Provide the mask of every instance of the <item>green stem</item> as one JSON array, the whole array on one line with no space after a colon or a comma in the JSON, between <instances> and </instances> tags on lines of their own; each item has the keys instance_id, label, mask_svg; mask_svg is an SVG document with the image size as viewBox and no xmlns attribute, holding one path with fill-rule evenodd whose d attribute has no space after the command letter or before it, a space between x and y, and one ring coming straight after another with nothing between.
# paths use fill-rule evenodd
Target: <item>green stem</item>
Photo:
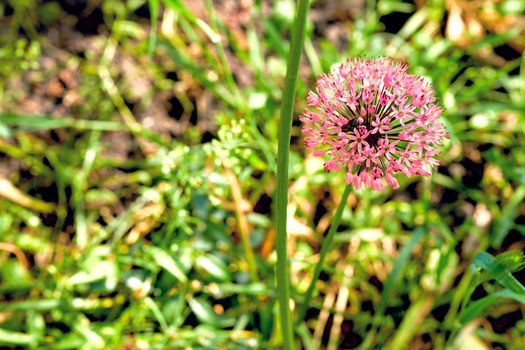
<instances>
[{"instance_id":1,"label":"green stem","mask_svg":"<svg viewBox=\"0 0 525 350\"><path fill-rule=\"evenodd\" d=\"M299 323L304 319L307 310L317 281L321 272L326 255L330 249L336 232L340 222L344 208L351 190L351 185L347 185L344 191L340 202L332 221L328 234L323 241L318 261L315 267L313 276L306 293L296 322Z\"/></svg>"},{"instance_id":2,"label":"green stem","mask_svg":"<svg viewBox=\"0 0 525 350\"><path fill-rule=\"evenodd\" d=\"M290 298L289 271L287 251L287 234L286 230L287 216L288 184L288 167L292 119L297 78L305 32L309 0L299 0L293 27L283 91L279 126L277 172L276 197L276 240L277 262L276 270L277 282L277 289L280 311L281 326L284 350L294 350L294 341L291 316L289 305Z\"/></svg>"},{"instance_id":3,"label":"green stem","mask_svg":"<svg viewBox=\"0 0 525 350\"><path fill-rule=\"evenodd\" d=\"M429 294L425 295L422 295L418 300L413 303L407 311L399 327L390 343L385 348L389 350L400 350L407 349L410 341L419 330L421 325L431 310L434 300L433 296Z\"/></svg>"}]
</instances>

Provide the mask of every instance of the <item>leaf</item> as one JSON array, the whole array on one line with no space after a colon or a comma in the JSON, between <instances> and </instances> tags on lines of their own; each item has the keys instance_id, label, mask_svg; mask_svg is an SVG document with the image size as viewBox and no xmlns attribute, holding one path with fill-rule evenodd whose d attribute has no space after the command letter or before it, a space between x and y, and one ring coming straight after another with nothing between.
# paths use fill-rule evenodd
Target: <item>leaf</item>
<instances>
[{"instance_id":1,"label":"leaf","mask_svg":"<svg viewBox=\"0 0 525 350\"><path fill-rule=\"evenodd\" d=\"M96 331L92 329L91 324L87 317L82 314L78 316L77 320L74 324L74 330L81 334L85 338L87 342L90 346L89 349L106 349L106 344L104 340Z\"/></svg>"},{"instance_id":2,"label":"leaf","mask_svg":"<svg viewBox=\"0 0 525 350\"><path fill-rule=\"evenodd\" d=\"M60 338L57 342L53 344L53 350L67 350L71 349L73 350L80 349L86 344L86 339L78 333L70 332L60 337Z\"/></svg>"},{"instance_id":3,"label":"leaf","mask_svg":"<svg viewBox=\"0 0 525 350\"><path fill-rule=\"evenodd\" d=\"M118 278L117 277L118 273L118 269L113 261L94 261L92 265L86 266L86 270L81 270L70 277L69 282L72 286L77 285L90 284L96 282L102 282L107 291L112 291L116 287Z\"/></svg>"},{"instance_id":4,"label":"leaf","mask_svg":"<svg viewBox=\"0 0 525 350\"><path fill-rule=\"evenodd\" d=\"M2 138L6 138L6 139L11 137L12 135L12 133L8 126L3 123L0 122L0 137Z\"/></svg>"},{"instance_id":5,"label":"leaf","mask_svg":"<svg viewBox=\"0 0 525 350\"><path fill-rule=\"evenodd\" d=\"M513 194L502 210L499 216L494 222L492 234L492 238L495 246L499 247L508 233L512 228L515 223L515 220L518 215L518 211L519 207L523 202L525 198L525 185L521 185Z\"/></svg>"},{"instance_id":6,"label":"leaf","mask_svg":"<svg viewBox=\"0 0 525 350\"><path fill-rule=\"evenodd\" d=\"M158 18L159 4L159 0L149 0L148 3L151 16L151 24L149 41L148 46L148 55L152 56L154 52L157 40L157 30Z\"/></svg>"},{"instance_id":7,"label":"leaf","mask_svg":"<svg viewBox=\"0 0 525 350\"><path fill-rule=\"evenodd\" d=\"M410 18L404 25L402 29L397 34L402 38L406 39L417 31L424 24L427 19L429 15L429 11L427 8L423 8L418 11L412 16Z\"/></svg>"},{"instance_id":8,"label":"leaf","mask_svg":"<svg viewBox=\"0 0 525 350\"><path fill-rule=\"evenodd\" d=\"M525 305L525 295L516 293L508 289L505 289L489 295L473 302L460 313L459 317L462 324L465 324L471 321L480 316L489 308L495 304L499 302L500 299L512 299L517 301Z\"/></svg>"},{"instance_id":9,"label":"leaf","mask_svg":"<svg viewBox=\"0 0 525 350\"><path fill-rule=\"evenodd\" d=\"M412 235L406 245L402 249L398 257L395 262L391 272L389 274L385 282L384 288L381 295L381 308L385 307L387 303L391 296L391 292L397 283L401 276L401 271L410 257L413 248L419 241L423 235L427 231L423 228L418 228Z\"/></svg>"},{"instance_id":10,"label":"leaf","mask_svg":"<svg viewBox=\"0 0 525 350\"><path fill-rule=\"evenodd\" d=\"M6 330L0 328L0 344L9 345L28 345L32 343L37 340L33 336L23 333Z\"/></svg>"},{"instance_id":11,"label":"leaf","mask_svg":"<svg viewBox=\"0 0 525 350\"><path fill-rule=\"evenodd\" d=\"M71 128L83 130L115 131L127 130L122 124L122 123L110 121L90 120L75 119L66 117L55 117L44 115L40 116L30 115L19 115L7 113L2 113L0 116L0 122L8 126L16 126L31 130L44 130L60 128Z\"/></svg>"},{"instance_id":12,"label":"leaf","mask_svg":"<svg viewBox=\"0 0 525 350\"><path fill-rule=\"evenodd\" d=\"M261 296L263 295L268 296L272 296L273 292L263 283L254 282L256 283L245 284L221 283L216 286L219 293L223 295L229 295L240 294L256 296Z\"/></svg>"},{"instance_id":13,"label":"leaf","mask_svg":"<svg viewBox=\"0 0 525 350\"><path fill-rule=\"evenodd\" d=\"M219 326L219 321L210 304L207 302L201 299L194 298L189 301L189 305L195 315L199 321L205 324L216 326Z\"/></svg>"},{"instance_id":14,"label":"leaf","mask_svg":"<svg viewBox=\"0 0 525 350\"><path fill-rule=\"evenodd\" d=\"M187 283L182 289L175 299L171 299L166 302L162 303L162 313L165 320L169 323L170 329L178 329L183 323L190 311L188 310L185 297L188 291L189 286Z\"/></svg>"},{"instance_id":15,"label":"leaf","mask_svg":"<svg viewBox=\"0 0 525 350\"><path fill-rule=\"evenodd\" d=\"M215 256L211 255L205 255L203 256L199 256L196 260L196 265L217 280L226 282L231 280L226 264L219 258Z\"/></svg>"},{"instance_id":16,"label":"leaf","mask_svg":"<svg viewBox=\"0 0 525 350\"><path fill-rule=\"evenodd\" d=\"M247 33L247 38L249 46L249 52L250 64L256 72L261 72L263 68L264 64L264 57L261 50L260 40L257 36L257 34L254 28L248 28Z\"/></svg>"},{"instance_id":17,"label":"leaf","mask_svg":"<svg viewBox=\"0 0 525 350\"><path fill-rule=\"evenodd\" d=\"M306 350L319 350L319 348L315 341L313 340L312 335L309 329L307 328L305 323L301 323L301 324L297 329L296 331L301 339L303 343Z\"/></svg>"},{"instance_id":18,"label":"leaf","mask_svg":"<svg viewBox=\"0 0 525 350\"><path fill-rule=\"evenodd\" d=\"M149 297L145 297L144 300L145 305L149 308L152 313L164 332L166 332L168 328L168 326L167 322L162 313L155 302Z\"/></svg>"},{"instance_id":19,"label":"leaf","mask_svg":"<svg viewBox=\"0 0 525 350\"><path fill-rule=\"evenodd\" d=\"M114 259L107 259L111 254L111 250L106 246L100 245L98 246L94 246L82 256L81 264L81 268L69 278L68 282L70 286L78 290L85 290L97 286L97 288L108 292L112 291L116 288L119 278L119 271L116 263Z\"/></svg>"},{"instance_id":20,"label":"leaf","mask_svg":"<svg viewBox=\"0 0 525 350\"><path fill-rule=\"evenodd\" d=\"M56 309L60 307L63 301L56 299L44 299L42 300L29 300L17 302L10 302L0 303L0 311L6 311L4 312L15 311L22 311L26 310L41 311L46 311Z\"/></svg>"},{"instance_id":21,"label":"leaf","mask_svg":"<svg viewBox=\"0 0 525 350\"><path fill-rule=\"evenodd\" d=\"M179 0L165 0L166 5L173 9L176 12L180 14L185 18L191 23L197 25L206 35L210 40L214 43L220 42L221 36L217 33L204 21L194 16L190 10Z\"/></svg>"},{"instance_id":22,"label":"leaf","mask_svg":"<svg viewBox=\"0 0 525 350\"><path fill-rule=\"evenodd\" d=\"M32 310L28 310L26 320L27 329L28 331L34 339L40 339L44 336L45 328L45 321L43 315ZM36 345L36 341L35 343L32 345Z\"/></svg>"},{"instance_id":23,"label":"leaf","mask_svg":"<svg viewBox=\"0 0 525 350\"><path fill-rule=\"evenodd\" d=\"M187 277L181 265L168 253L160 248L156 247L147 247L145 249L147 253L151 255L154 260L157 264L168 272L181 282L186 284L187 280Z\"/></svg>"},{"instance_id":24,"label":"leaf","mask_svg":"<svg viewBox=\"0 0 525 350\"><path fill-rule=\"evenodd\" d=\"M495 258L497 262L503 265L512 273L521 270L525 267L525 255L523 251L519 250L513 250L504 252L496 256Z\"/></svg>"},{"instance_id":25,"label":"leaf","mask_svg":"<svg viewBox=\"0 0 525 350\"><path fill-rule=\"evenodd\" d=\"M475 273L477 268L481 269L487 272L490 276L492 278L499 282L501 285L511 291L520 295L525 295L525 288L511 273L506 266L497 261L497 259L488 253L484 252L480 252L475 258L471 265L471 267Z\"/></svg>"}]
</instances>

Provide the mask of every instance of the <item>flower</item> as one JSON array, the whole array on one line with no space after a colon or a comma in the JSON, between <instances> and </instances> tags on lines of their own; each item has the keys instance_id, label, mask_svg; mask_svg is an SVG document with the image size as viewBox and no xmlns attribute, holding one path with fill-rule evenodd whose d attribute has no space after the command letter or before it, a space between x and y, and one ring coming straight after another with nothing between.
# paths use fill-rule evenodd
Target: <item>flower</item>
<instances>
[{"instance_id":1,"label":"flower","mask_svg":"<svg viewBox=\"0 0 525 350\"><path fill-rule=\"evenodd\" d=\"M318 77L315 90L308 93L307 107L299 119L304 123L302 130L307 148L313 149L316 156L328 156L325 167L328 172L346 169L346 183L354 185L358 190L362 186L381 191L385 183L395 189L400 186L393 175L401 172L407 176L420 175L430 176L431 167L439 164L435 158L439 153L439 147L449 135L439 119L442 109L436 103L432 87L421 77L408 74L406 65L392 62L386 59L350 59L345 63L336 66L331 73Z\"/></svg>"}]
</instances>

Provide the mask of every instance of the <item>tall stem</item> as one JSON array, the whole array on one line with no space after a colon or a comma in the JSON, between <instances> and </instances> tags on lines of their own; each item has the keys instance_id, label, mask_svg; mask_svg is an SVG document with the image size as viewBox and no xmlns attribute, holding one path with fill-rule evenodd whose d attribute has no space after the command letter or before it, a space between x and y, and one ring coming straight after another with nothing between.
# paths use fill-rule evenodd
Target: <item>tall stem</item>
<instances>
[{"instance_id":1,"label":"tall stem","mask_svg":"<svg viewBox=\"0 0 525 350\"><path fill-rule=\"evenodd\" d=\"M276 192L276 240L277 262L276 270L277 280L277 288L280 311L281 326L284 350L294 350L293 328L289 303L290 299L289 272L287 249L287 234L286 230L287 216L288 186L288 170L291 129L297 77L303 44L309 0L299 0L294 21L283 91L280 115L278 143L277 177Z\"/></svg>"},{"instance_id":2,"label":"tall stem","mask_svg":"<svg viewBox=\"0 0 525 350\"><path fill-rule=\"evenodd\" d=\"M336 232L340 222L344 208L351 190L351 185L347 185L344 191L340 202L331 223L328 234L323 241L319 256L319 260L315 266L313 277L307 290L297 319L297 323L301 323L304 318L310 302L315 286L316 282L319 278L326 255L330 249Z\"/></svg>"}]
</instances>

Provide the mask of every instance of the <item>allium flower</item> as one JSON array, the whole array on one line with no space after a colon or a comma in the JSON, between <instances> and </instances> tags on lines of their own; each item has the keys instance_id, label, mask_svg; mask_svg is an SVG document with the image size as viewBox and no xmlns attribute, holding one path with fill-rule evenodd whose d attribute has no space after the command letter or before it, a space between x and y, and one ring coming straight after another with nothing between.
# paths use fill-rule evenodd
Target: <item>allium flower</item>
<instances>
[{"instance_id":1,"label":"allium flower","mask_svg":"<svg viewBox=\"0 0 525 350\"><path fill-rule=\"evenodd\" d=\"M310 91L307 98L307 107L300 118L304 125L302 130L307 148L313 149L316 156L326 155L328 159L324 164L328 172L344 169L346 173L346 182L358 188L362 186L380 190L385 182L396 190L399 186L393 175L400 172L407 176L418 175L430 176L430 168L438 163L434 157L439 153L437 147L449 136L439 119L442 110L436 103L432 88L421 77L407 74L407 66L382 59L354 59L335 67L330 74L323 75L318 78L315 91Z\"/></svg>"}]
</instances>

